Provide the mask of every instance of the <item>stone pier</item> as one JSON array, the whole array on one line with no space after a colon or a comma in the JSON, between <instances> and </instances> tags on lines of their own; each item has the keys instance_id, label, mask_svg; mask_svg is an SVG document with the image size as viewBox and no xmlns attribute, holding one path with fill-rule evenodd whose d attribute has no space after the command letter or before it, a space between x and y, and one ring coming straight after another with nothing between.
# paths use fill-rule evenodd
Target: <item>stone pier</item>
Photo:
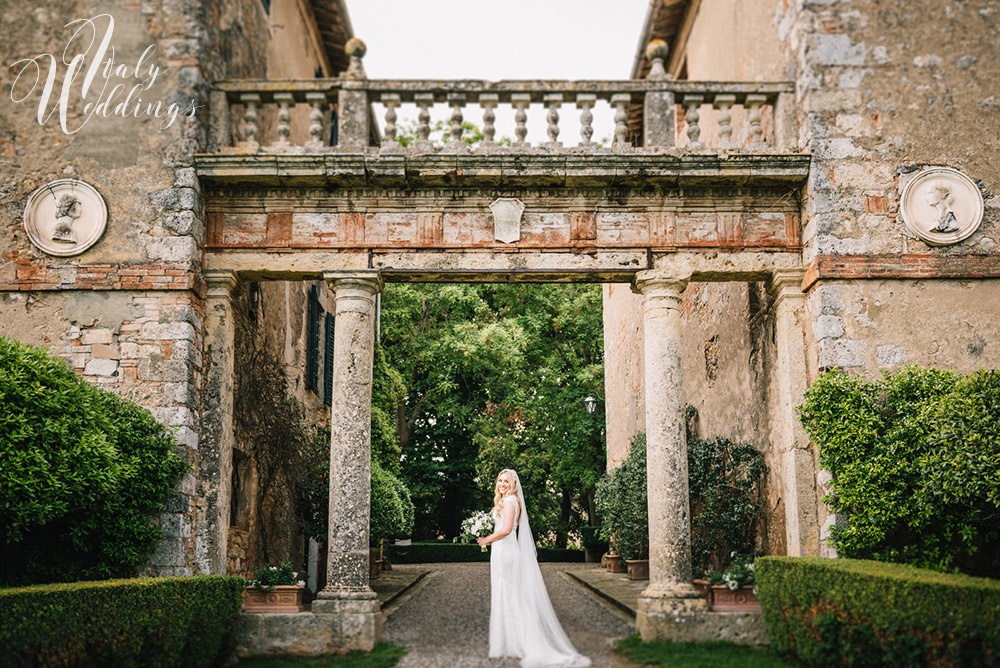
<instances>
[{"instance_id":1,"label":"stone pier","mask_svg":"<svg viewBox=\"0 0 1000 668\"><path fill-rule=\"evenodd\" d=\"M375 592L369 586L369 553L371 409L374 339L375 296L383 287L377 272L328 272L323 275L334 291L336 304L331 419L330 484L327 583L312 605L312 612L318 617L327 618L334 645L346 649L371 650L380 638L381 624L380 609Z\"/></svg>"},{"instance_id":2,"label":"stone pier","mask_svg":"<svg viewBox=\"0 0 1000 668\"><path fill-rule=\"evenodd\" d=\"M235 329L232 295L239 281L236 272L226 269L208 270L203 273L206 286L205 311L205 359L206 389L201 418L201 435L198 453L198 504L196 510L195 564L202 574L225 574L227 567L227 549L234 435L233 428L233 400Z\"/></svg>"}]
</instances>

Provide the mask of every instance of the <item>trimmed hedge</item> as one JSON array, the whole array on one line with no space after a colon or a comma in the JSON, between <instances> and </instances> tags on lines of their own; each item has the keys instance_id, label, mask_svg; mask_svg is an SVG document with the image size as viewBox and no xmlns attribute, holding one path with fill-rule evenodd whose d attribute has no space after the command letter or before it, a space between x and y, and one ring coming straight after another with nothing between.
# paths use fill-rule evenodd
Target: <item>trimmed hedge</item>
<instances>
[{"instance_id":1,"label":"trimmed hedge","mask_svg":"<svg viewBox=\"0 0 1000 668\"><path fill-rule=\"evenodd\" d=\"M201 576L182 578L153 578L50 584L0 590L0 655L3 665L15 668L31 666L147 666L184 668L221 665L232 651L245 582L242 578L226 576Z\"/></svg>"},{"instance_id":2,"label":"trimmed hedge","mask_svg":"<svg viewBox=\"0 0 1000 668\"><path fill-rule=\"evenodd\" d=\"M490 551L482 552L479 546L473 543L418 542L414 542L409 546L391 545L391 561L395 564L428 563L484 562L490 561ZM580 549L566 549L537 547L538 562L584 562L585 551Z\"/></svg>"},{"instance_id":3,"label":"trimmed hedge","mask_svg":"<svg viewBox=\"0 0 1000 668\"><path fill-rule=\"evenodd\" d=\"M863 560L777 557L760 557L755 562L758 595L771 638L778 652L815 666L996 666L1000 660L1000 581L962 575L946 574L909 566Z\"/></svg>"}]
</instances>

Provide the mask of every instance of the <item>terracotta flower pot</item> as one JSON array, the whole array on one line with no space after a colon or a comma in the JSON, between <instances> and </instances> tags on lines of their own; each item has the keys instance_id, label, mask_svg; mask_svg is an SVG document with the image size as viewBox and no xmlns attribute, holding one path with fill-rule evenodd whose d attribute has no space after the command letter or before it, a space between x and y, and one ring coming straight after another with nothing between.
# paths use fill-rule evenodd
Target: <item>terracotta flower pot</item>
<instances>
[{"instance_id":1,"label":"terracotta flower pot","mask_svg":"<svg viewBox=\"0 0 1000 668\"><path fill-rule=\"evenodd\" d=\"M649 580L649 559L639 559L637 560L626 560L628 576L629 580Z\"/></svg>"},{"instance_id":2,"label":"terracotta flower pot","mask_svg":"<svg viewBox=\"0 0 1000 668\"><path fill-rule=\"evenodd\" d=\"M696 579L692 581L695 588L698 593L707 596L709 589L709 584L707 580L701 579Z\"/></svg>"},{"instance_id":3,"label":"terracotta flower pot","mask_svg":"<svg viewBox=\"0 0 1000 668\"><path fill-rule=\"evenodd\" d=\"M609 555L605 558L608 573L622 573L626 572L626 565L623 559L618 555Z\"/></svg>"},{"instance_id":4,"label":"terracotta flower pot","mask_svg":"<svg viewBox=\"0 0 1000 668\"><path fill-rule=\"evenodd\" d=\"M712 585L709 591L709 609L718 612L746 612L761 611L761 606L751 585L741 587L733 591L723 585Z\"/></svg>"},{"instance_id":5,"label":"terracotta flower pot","mask_svg":"<svg viewBox=\"0 0 1000 668\"><path fill-rule=\"evenodd\" d=\"M266 591L252 587L246 587L243 603L243 610L254 612L299 612L305 609L303 602L304 587L293 585L280 585L275 587L270 591Z\"/></svg>"},{"instance_id":6,"label":"terracotta flower pot","mask_svg":"<svg viewBox=\"0 0 1000 668\"><path fill-rule=\"evenodd\" d=\"M372 580L378 578L381 572L382 561L380 548L376 547L372 547L369 551L369 579Z\"/></svg>"}]
</instances>

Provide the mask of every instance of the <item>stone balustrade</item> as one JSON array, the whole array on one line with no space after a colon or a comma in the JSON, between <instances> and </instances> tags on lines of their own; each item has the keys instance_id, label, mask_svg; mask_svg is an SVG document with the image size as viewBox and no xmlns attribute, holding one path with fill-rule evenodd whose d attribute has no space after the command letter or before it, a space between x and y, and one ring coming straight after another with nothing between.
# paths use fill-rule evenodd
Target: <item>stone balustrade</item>
<instances>
[{"instance_id":1,"label":"stone balustrade","mask_svg":"<svg viewBox=\"0 0 1000 668\"><path fill-rule=\"evenodd\" d=\"M511 153L599 153L618 152L735 153L797 153L794 106L794 84L785 82L702 82L673 80L657 64L666 54L665 44L652 42L646 53L653 63L648 79L595 81L515 80L493 82L476 80L368 80L361 63L365 45L355 39L347 46L352 66L338 78L302 80L249 80L217 83L212 95L213 144L220 153L393 153L422 154L438 152ZM513 114L514 137L499 141L496 136L497 113ZM594 108L600 104L608 104L613 112L613 127L594 128ZM546 137L528 137L528 114L545 114ZM398 122L403 105L416 114L414 132L402 137ZM481 128L483 138L473 144L463 141L467 121ZM579 129L579 143L560 141L572 123ZM442 138L432 140L434 127L445 127ZM375 103L381 105L381 119L375 119Z\"/></svg>"}]
</instances>

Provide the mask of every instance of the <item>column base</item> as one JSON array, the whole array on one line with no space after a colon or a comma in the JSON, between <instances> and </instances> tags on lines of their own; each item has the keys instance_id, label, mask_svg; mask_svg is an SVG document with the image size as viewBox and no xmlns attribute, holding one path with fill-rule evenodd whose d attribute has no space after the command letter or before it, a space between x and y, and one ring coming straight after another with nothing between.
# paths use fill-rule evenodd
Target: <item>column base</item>
<instances>
[{"instance_id":1,"label":"column base","mask_svg":"<svg viewBox=\"0 0 1000 668\"><path fill-rule=\"evenodd\" d=\"M769 637L761 612L710 612L705 594L699 594L692 585L684 583L666 586L658 585L647 588L639 598L636 619L637 628L643 641L700 642L723 641L743 645L768 645Z\"/></svg>"},{"instance_id":2,"label":"column base","mask_svg":"<svg viewBox=\"0 0 1000 668\"><path fill-rule=\"evenodd\" d=\"M375 592L369 589L363 590L335 590L323 589L317 595L317 599L313 601L311 610L313 614L331 628L338 647L348 650L358 650L371 651L381 638L381 609Z\"/></svg>"}]
</instances>

